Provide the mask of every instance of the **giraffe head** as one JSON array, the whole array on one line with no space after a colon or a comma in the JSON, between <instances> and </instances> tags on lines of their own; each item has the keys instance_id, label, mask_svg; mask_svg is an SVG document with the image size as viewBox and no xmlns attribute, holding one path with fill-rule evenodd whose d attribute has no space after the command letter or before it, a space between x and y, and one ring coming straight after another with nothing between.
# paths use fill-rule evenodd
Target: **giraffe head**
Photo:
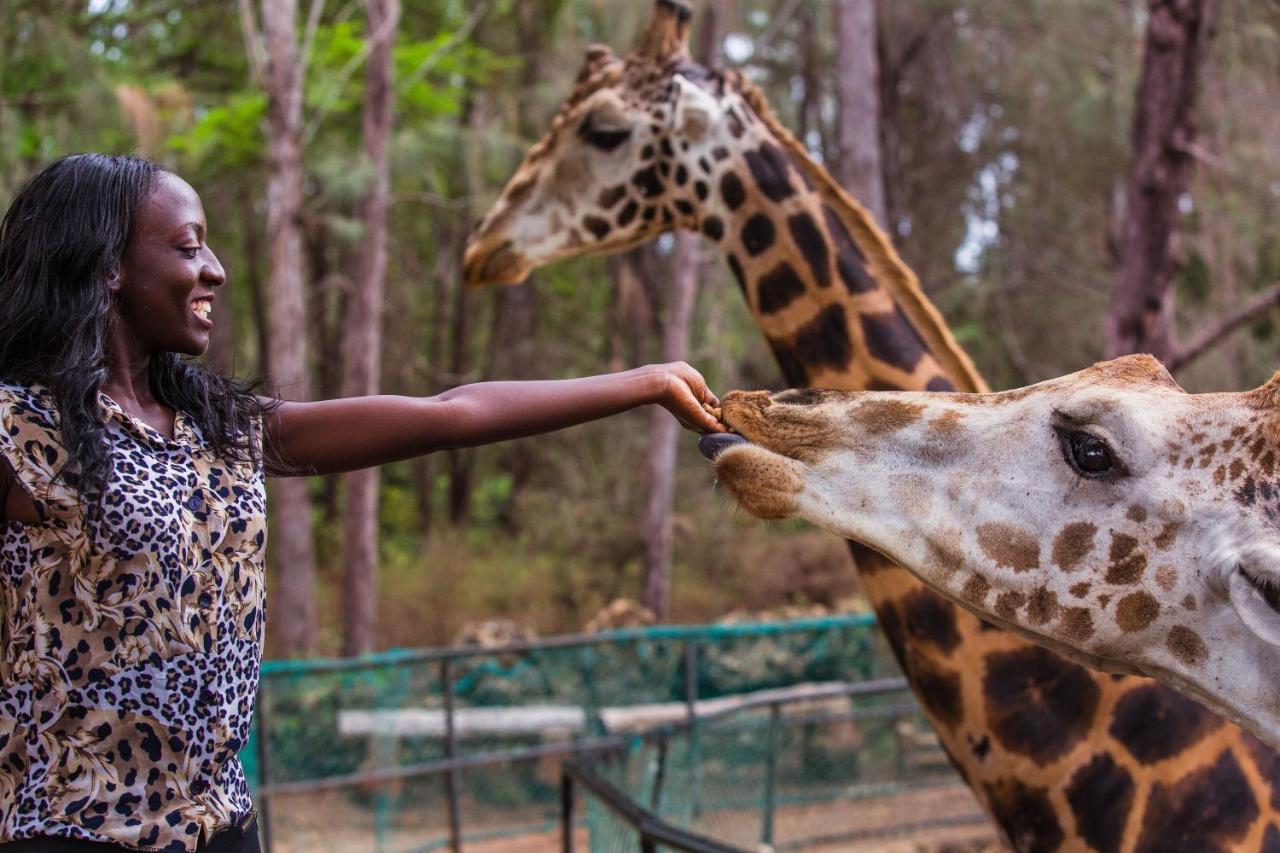
<instances>
[{"instance_id":1,"label":"giraffe head","mask_svg":"<svg viewBox=\"0 0 1280 853\"><path fill-rule=\"evenodd\" d=\"M904 565L935 590L984 617L1097 668L1147 674L1170 683L1275 744L1280 743L1280 379L1248 393L1188 395L1150 356L1130 356L1024 389L994 394L787 391L729 393L723 400L724 419L743 437L716 455L717 478L749 512L764 517L799 516L842 536L865 543Z\"/></svg>"},{"instance_id":2,"label":"giraffe head","mask_svg":"<svg viewBox=\"0 0 1280 853\"><path fill-rule=\"evenodd\" d=\"M530 150L492 208L470 236L464 259L464 276L469 284L519 282L534 268L568 257L627 249L676 228L701 228L711 234L724 229L711 201L713 184L737 144L760 123L725 79L690 59L687 48L690 8L678 0L656 0L653 18L636 51L623 61L602 44L589 47L574 89L562 106L545 136Z\"/></svg>"}]
</instances>

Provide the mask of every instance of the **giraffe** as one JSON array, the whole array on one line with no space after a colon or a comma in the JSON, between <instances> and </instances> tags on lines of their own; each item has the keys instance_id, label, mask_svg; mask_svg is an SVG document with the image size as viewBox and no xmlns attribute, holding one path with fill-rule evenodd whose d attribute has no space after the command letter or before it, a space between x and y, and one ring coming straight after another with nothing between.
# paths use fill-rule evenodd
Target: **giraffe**
<instances>
[{"instance_id":1,"label":"giraffe","mask_svg":"<svg viewBox=\"0 0 1280 853\"><path fill-rule=\"evenodd\" d=\"M753 514L769 518L797 516L891 556L945 597L987 619L1098 669L1149 675L1171 684L1274 746L1280 745L1280 476L1280 374L1253 392L1189 395L1151 355L1125 357L1023 389L997 394L930 394L887 392L731 392L724 397L723 416L739 434L703 440L721 483Z\"/></svg>"},{"instance_id":2,"label":"giraffe","mask_svg":"<svg viewBox=\"0 0 1280 853\"><path fill-rule=\"evenodd\" d=\"M737 71L714 71L692 62L687 51L689 9L681 3L656 0L653 19L634 53L623 60L599 44L588 49L574 89L470 237L463 261L468 284L519 282L533 268L574 256L623 250L678 228L697 229L722 252L789 385L835 389L982 392L988 389L884 234L772 114L761 92ZM1222 722L1168 688L1142 678L1096 673L958 608L872 549L851 543L866 594L913 689L957 769L1014 849L1261 849L1264 841L1280 852L1280 760L1248 733Z\"/></svg>"}]
</instances>

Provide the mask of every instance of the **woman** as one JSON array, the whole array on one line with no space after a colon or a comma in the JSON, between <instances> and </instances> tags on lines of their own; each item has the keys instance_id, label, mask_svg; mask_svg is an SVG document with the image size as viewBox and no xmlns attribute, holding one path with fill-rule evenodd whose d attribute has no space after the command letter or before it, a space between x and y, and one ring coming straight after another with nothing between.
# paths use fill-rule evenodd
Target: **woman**
<instances>
[{"instance_id":1,"label":"woman","mask_svg":"<svg viewBox=\"0 0 1280 853\"><path fill-rule=\"evenodd\" d=\"M0 840L13 850L177 849L257 850L256 825L237 754L248 735L263 637L264 474L334 474L444 449L476 445L559 429L650 403L661 404L694 430L721 429L703 407L717 403L700 375L683 363L573 380L474 384L429 399L385 396L301 403L270 400L185 358L205 352L226 273L206 242L206 222L198 194L180 178L139 159L91 154L63 158L40 173L18 194L0 226L0 540Z\"/></svg>"}]
</instances>

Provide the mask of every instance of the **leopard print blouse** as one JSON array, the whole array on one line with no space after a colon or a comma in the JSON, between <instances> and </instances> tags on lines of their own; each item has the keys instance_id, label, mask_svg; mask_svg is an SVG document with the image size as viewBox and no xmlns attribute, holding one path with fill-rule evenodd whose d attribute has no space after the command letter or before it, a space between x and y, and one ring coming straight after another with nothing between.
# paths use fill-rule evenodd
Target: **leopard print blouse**
<instances>
[{"instance_id":1,"label":"leopard print blouse","mask_svg":"<svg viewBox=\"0 0 1280 853\"><path fill-rule=\"evenodd\" d=\"M190 850L251 810L250 796L237 754L248 737L259 673L264 610L265 489L262 470L226 464L210 450L192 421L179 411L172 440L127 413L102 395L115 468L91 544L75 490L59 474L66 460L52 396L46 389L0 384L0 451L35 503L41 522L0 524L0 842L42 835L115 843L142 850Z\"/></svg>"}]
</instances>

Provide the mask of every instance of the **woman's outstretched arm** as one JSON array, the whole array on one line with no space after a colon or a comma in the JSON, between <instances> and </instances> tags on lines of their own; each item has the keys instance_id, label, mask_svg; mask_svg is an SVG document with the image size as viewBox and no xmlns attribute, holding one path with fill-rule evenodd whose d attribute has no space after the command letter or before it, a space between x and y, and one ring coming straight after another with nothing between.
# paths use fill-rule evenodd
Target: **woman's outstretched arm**
<instances>
[{"instance_id":1,"label":"woman's outstretched arm","mask_svg":"<svg viewBox=\"0 0 1280 853\"><path fill-rule=\"evenodd\" d=\"M687 427L701 432L722 431L724 427L702 407L719 405L700 374L686 363L647 366L619 373L563 380L476 383L457 387L434 397L369 396L304 403L284 402L266 421L267 471L271 474L327 474L361 469L441 450L479 445L553 431L615 414L646 404L662 404Z\"/></svg>"}]
</instances>

